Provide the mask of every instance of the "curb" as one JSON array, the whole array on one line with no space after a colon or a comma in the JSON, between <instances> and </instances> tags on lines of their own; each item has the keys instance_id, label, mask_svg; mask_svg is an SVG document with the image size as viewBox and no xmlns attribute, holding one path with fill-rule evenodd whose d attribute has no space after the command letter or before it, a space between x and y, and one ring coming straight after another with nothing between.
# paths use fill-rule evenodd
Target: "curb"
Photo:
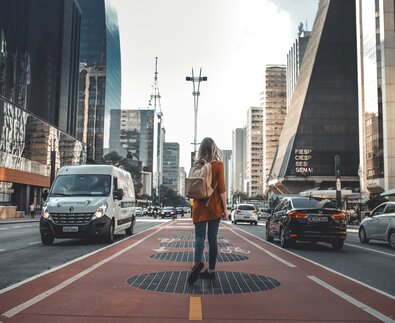
<instances>
[{"instance_id":1,"label":"curb","mask_svg":"<svg viewBox=\"0 0 395 323\"><path fill-rule=\"evenodd\" d=\"M35 220L32 220L22 219L20 220L0 220L0 225L6 224L10 224L27 223L39 223L40 221L39 219Z\"/></svg>"}]
</instances>

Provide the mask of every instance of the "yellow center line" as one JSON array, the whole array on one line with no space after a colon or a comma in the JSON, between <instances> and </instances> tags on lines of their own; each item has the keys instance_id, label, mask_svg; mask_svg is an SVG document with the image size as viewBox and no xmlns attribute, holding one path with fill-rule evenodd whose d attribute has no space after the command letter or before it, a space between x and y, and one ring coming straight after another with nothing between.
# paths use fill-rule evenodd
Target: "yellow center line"
<instances>
[{"instance_id":1,"label":"yellow center line","mask_svg":"<svg viewBox=\"0 0 395 323\"><path fill-rule=\"evenodd\" d=\"M190 297L189 317L189 320L202 320L202 314L201 297Z\"/></svg>"}]
</instances>

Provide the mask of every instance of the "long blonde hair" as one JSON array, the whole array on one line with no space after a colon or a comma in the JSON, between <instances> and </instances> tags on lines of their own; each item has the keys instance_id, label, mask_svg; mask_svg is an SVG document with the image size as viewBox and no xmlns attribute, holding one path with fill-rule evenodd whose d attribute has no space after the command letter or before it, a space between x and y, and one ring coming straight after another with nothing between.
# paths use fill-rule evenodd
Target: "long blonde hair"
<instances>
[{"instance_id":1,"label":"long blonde hair","mask_svg":"<svg viewBox=\"0 0 395 323\"><path fill-rule=\"evenodd\" d=\"M217 147L213 139L208 137L205 137L200 144L199 149L197 155L195 159L195 163L203 160L207 162L210 162L216 160L222 160L222 154L221 150Z\"/></svg>"}]
</instances>

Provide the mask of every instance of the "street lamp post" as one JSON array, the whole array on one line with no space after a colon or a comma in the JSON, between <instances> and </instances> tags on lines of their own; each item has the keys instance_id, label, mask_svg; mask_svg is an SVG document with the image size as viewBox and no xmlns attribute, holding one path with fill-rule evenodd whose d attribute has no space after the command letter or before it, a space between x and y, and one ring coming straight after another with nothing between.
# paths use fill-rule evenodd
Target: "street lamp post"
<instances>
[{"instance_id":1,"label":"street lamp post","mask_svg":"<svg viewBox=\"0 0 395 323\"><path fill-rule=\"evenodd\" d=\"M197 140L197 122L198 104L200 93L200 83L203 81L207 81L207 77L205 76L201 76L202 72L202 68L200 68L199 77L195 77L193 67L192 69L192 75L191 77L187 76L185 81L191 81L193 84L193 90L192 94L194 98L194 139L193 144L194 158L196 158Z\"/></svg>"}]
</instances>

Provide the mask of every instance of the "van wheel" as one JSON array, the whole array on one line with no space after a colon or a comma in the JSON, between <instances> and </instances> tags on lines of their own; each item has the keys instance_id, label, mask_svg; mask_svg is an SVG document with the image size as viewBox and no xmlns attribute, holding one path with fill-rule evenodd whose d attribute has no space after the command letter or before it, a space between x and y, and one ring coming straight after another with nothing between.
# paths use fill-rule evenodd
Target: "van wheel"
<instances>
[{"instance_id":1,"label":"van wheel","mask_svg":"<svg viewBox=\"0 0 395 323\"><path fill-rule=\"evenodd\" d=\"M126 235L128 235L128 236L133 234L134 224L133 220L132 219L130 227L126 229L125 230Z\"/></svg>"},{"instance_id":2,"label":"van wheel","mask_svg":"<svg viewBox=\"0 0 395 323\"><path fill-rule=\"evenodd\" d=\"M112 220L109 227L105 237L105 241L109 243L113 243L114 239L114 232L115 228L114 225L114 221Z\"/></svg>"},{"instance_id":3,"label":"van wheel","mask_svg":"<svg viewBox=\"0 0 395 323\"><path fill-rule=\"evenodd\" d=\"M55 239L53 234L49 233L45 235L41 234L41 240L44 245L52 245L54 241L54 239Z\"/></svg>"}]
</instances>

